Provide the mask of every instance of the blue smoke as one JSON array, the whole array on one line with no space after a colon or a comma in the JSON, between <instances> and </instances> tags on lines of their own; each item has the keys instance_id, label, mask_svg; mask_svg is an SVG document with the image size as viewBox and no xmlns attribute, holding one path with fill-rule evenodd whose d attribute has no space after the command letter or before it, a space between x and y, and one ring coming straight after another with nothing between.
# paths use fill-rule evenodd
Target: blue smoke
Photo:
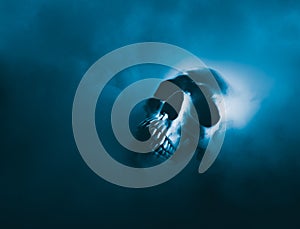
<instances>
[{"instance_id":1,"label":"blue smoke","mask_svg":"<svg viewBox=\"0 0 300 229\"><path fill-rule=\"evenodd\" d=\"M298 175L300 171L299 141L300 113L298 98L300 63L300 1L225 1L215 0L199 1L195 0L185 1L158 0L144 1L77 1L13 0L0 2L0 80L2 131L1 138L3 142L0 165L1 186L0 190L3 224L17 226L41 224L71 226L122 226L139 227L146 224L154 227L171 226L193 227L197 226L222 227L229 226L241 228L248 226L257 227L295 226L300 202L300 185ZM167 42L184 48L198 56L211 67L219 71L233 83L237 81L239 92L244 100L233 103L246 114L237 127L228 131L222 151L214 165L203 175L197 175L198 162L195 160L177 177L163 185L148 190L128 190L113 186L101 180L89 170L80 157L72 136L71 113L73 98L79 81L88 68L103 55L124 45L146 41Z\"/></svg>"}]
</instances>

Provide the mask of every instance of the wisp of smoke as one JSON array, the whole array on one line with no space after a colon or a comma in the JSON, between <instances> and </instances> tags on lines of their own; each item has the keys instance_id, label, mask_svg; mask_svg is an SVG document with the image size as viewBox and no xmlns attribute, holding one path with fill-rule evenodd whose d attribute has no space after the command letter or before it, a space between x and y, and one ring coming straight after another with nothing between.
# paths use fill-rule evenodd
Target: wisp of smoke
<instances>
[{"instance_id":1,"label":"wisp of smoke","mask_svg":"<svg viewBox=\"0 0 300 229\"><path fill-rule=\"evenodd\" d=\"M252 119L259 109L263 100L268 94L271 84L269 80L265 76L265 75L258 71L253 68L248 67L230 63L214 63L210 65L217 70L222 76L226 80L230 87L230 89L227 96L225 96L226 115L227 125L228 128L242 128L246 126Z\"/></svg>"}]
</instances>

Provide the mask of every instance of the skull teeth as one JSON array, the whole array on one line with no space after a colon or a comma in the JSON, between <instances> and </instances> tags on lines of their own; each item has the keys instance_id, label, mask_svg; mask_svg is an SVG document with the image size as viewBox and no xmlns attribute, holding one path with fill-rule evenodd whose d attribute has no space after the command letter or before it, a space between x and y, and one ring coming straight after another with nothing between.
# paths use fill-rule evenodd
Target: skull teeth
<instances>
[{"instance_id":1,"label":"skull teeth","mask_svg":"<svg viewBox=\"0 0 300 229\"><path fill-rule=\"evenodd\" d=\"M165 134L161 129L159 125L159 122L164 122L164 125L167 126L167 121L168 115L166 114L156 114L149 117L140 123L139 126L143 128L149 128L148 130L152 136L155 135L157 139L162 139L164 138L163 142L161 142L159 146L153 148L157 148L151 153L157 157L159 158L166 159L170 158L174 153L176 149L176 146L174 146L171 140Z\"/></svg>"},{"instance_id":2,"label":"skull teeth","mask_svg":"<svg viewBox=\"0 0 300 229\"><path fill-rule=\"evenodd\" d=\"M168 149L167 148L169 144L168 143L168 141L164 141L163 144L164 149Z\"/></svg>"},{"instance_id":3,"label":"skull teeth","mask_svg":"<svg viewBox=\"0 0 300 229\"><path fill-rule=\"evenodd\" d=\"M163 143L153 152L155 156L165 159L167 159L173 155L175 151L175 148L168 137L166 137Z\"/></svg>"}]
</instances>

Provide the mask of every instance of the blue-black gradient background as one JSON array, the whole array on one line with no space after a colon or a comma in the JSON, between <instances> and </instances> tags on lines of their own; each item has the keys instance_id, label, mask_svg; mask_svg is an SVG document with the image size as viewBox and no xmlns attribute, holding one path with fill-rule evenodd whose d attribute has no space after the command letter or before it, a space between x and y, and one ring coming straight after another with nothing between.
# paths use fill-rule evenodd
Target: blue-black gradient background
<instances>
[{"instance_id":1,"label":"blue-black gradient background","mask_svg":"<svg viewBox=\"0 0 300 229\"><path fill-rule=\"evenodd\" d=\"M98 0L85 1L47 0L6 1L0 0L0 95L1 113L0 206L0 228L81 228L85 227L102 228L193 228L299 228L300 200L299 100L300 44L300 1L220 1L216 0L204 1L188 0L184 1L158 0L144 1ZM202 58L214 61L229 62L253 67L263 73L273 83L254 118L243 128L228 131L222 151L214 164L205 174L199 175L195 169L199 162L194 160L175 178L161 185L142 190L122 188L104 181L91 171L80 156L73 138L71 118L73 98L77 87L84 73L95 61L108 52L125 45L145 41L167 42L185 48Z\"/></svg>"}]
</instances>

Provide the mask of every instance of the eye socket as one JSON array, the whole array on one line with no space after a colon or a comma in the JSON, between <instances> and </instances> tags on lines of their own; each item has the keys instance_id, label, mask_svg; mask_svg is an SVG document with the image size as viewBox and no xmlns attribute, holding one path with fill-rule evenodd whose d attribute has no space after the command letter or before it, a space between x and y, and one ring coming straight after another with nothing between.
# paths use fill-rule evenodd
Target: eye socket
<instances>
[{"instance_id":1,"label":"eye socket","mask_svg":"<svg viewBox=\"0 0 300 229\"><path fill-rule=\"evenodd\" d=\"M150 98L145 101L143 106L146 113L150 115L151 114L155 113L159 111L163 104L163 103L160 99L154 98Z\"/></svg>"},{"instance_id":2,"label":"eye socket","mask_svg":"<svg viewBox=\"0 0 300 229\"><path fill-rule=\"evenodd\" d=\"M211 127L215 125L220 120L220 116L219 111L216 105L212 99L211 97L207 99L203 93L193 80L186 75L180 75L173 79L169 80L169 81L173 83L183 90L184 92L189 93L198 114L199 122L199 123L205 127Z\"/></svg>"},{"instance_id":3,"label":"eye socket","mask_svg":"<svg viewBox=\"0 0 300 229\"><path fill-rule=\"evenodd\" d=\"M167 100L162 107L161 112L162 113L167 113L168 115L168 119L173 120L175 120L178 116L178 112L181 110L184 99L184 97L183 92L176 92L170 96Z\"/></svg>"}]
</instances>

